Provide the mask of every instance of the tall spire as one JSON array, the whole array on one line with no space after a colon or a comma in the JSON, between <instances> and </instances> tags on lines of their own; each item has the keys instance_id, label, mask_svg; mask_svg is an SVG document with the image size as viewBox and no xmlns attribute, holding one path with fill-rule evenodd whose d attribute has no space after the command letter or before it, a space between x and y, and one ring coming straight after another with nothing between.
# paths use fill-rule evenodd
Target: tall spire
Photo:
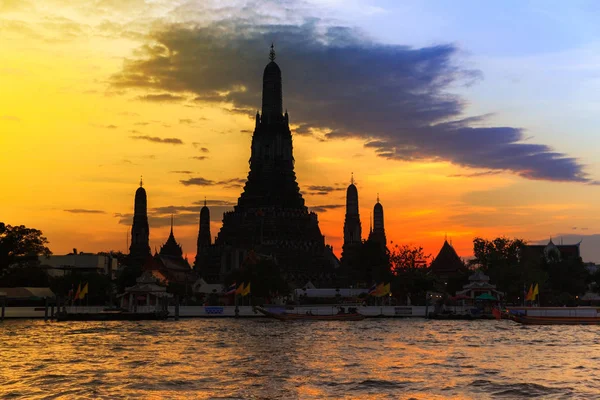
<instances>
[{"instance_id":1,"label":"tall spire","mask_svg":"<svg viewBox=\"0 0 600 400\"><path fill-rule=\"evenodd\" d=\"M143 187L143 177L141 174L140 179L140 187Z\"/></svg>"},{"instance_id":2,"label":"tall spire","mask_svg":"<svg viewBox=\"0 0 600 400\"><path fill-rule=\"evenodd\" d=\"M361 243L361 234L362 236L359 212L358 190L354 184L354 177L352 172L351 177L351 184L347 187L346 204L346 210L344 226L344 245L351 244L357 244Z\"/></svg>"},{"instance_id":3,"label":"tall spire","mask_svg":"<svg viewBox=\"0 0 600 400\"><path fill-rule=\"evenodd\" d=\"M133 222L131 230L131 241L129 249L130 255L135 262L142 264L146 257L152 253L149 244L149 228L147 212L147 195L145 190L142 186L143 182L140 178L140 187L136 190L134 204L134 213Z\"/></svg>"},{"instance_id":4,"label":"tall spire","mask_svg":"<svg viewBox=\"0 0 600 400\"><path fill-rule=\"evenodd\" d=\"M351 182L352 186L354 183L354 179L353 172L351 172Z\"/></svg>"},{"instance_id":5,"label":"tall spire","mask_svg":"<svg viewBox=\"0 0 600 400\"><path fill-rule=\"evenodd\" d=\"M274 49L274 45L273 42L270 48L269 59L269 60L273 62L275 60L276 56L276 54Z\"/></svg>"},{"instance_id":6,"label":"tall spire","mask_svg":"<svg viewBox=\"0 0 600 400\"><path fill-rule=\"evenodd\" d=\"M173 236L173 212L171 215L171 226L170 235Z\"/></svg>"},{"instance_id":7,"label":"tall spire","mask_svg":"<svg viewBox=\"0 0 600 400\"><path fill-rule=\"evenodd\" d=\"M275 56L274 48L272 44L269 58L270 61L265 68L263 75L262 115L261 120L262 123L270 124L277 123L283 120L282 80L281 71L278 65L274 62Z\"/></svg>"}]
</instances>

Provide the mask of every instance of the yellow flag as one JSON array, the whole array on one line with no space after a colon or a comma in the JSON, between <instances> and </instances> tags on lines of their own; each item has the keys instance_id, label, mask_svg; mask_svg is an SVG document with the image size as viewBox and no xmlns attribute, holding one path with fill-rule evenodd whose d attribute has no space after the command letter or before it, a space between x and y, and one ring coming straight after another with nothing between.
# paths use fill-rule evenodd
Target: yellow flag
<instances>
[{"instance_id":1,"label":"yellow flag","mask_svg":"<svg viewBox=\"0 0 600 400\"><path fill-rule=\"evenodd\" d=\"M533 284L531 284L528 292L525 299L526 301L530 301L533 300Z\"/></svg>"},{"instance_id":2,"label":"yellow flag","mask_svg":"<svg viewBox=\"0 0 600 400\"><path fill-rule=\"evenodd\" d=\"M243 281L238 287L235 292L235 294L241 294L243 295L244 290L245 290Z\"/></svg>"},{"instance_id":3,"label":"yellow flag","mask_svg":"<svg viewBox=\"0 0 600 400\"><path fill-rule=\"evenodd\" d=\"M388 284L384 285L381 293L380 296L384 296L389 294L390 292L390 283L386 283Z\"/></svg>"},{"instance_id":4,"label":"yellow flag","mask_svg":"<svg viewBox=\"0 0 600 400\"><path fill-rule=\"evenodd\" d=\"M532 300L535 300L537 295L539 295L539 288L538 284L536 284L533 290L532 297L531 301Z\"/></svg>"},{"instance_id":5,"label":"yellow flag","mask_svg":"<svg viewBox=\"0 0 600 400\"><path fill-rule=\"evenodd\" d=\"M86 294L88 293L88 284L87 282L81 291L79 295L79 299L84 299Z\"/></svg>"},{"instance_id":6,"label":"yellow flag","mask_svg":"<svg viewBox=\"0 0 600 400\"><path fill-rule=\"evenodd\" d=\"M378 284L375 290L372 294L373 296L377 297L381 296L382 290L383 292L384 285L385 284L381 283L379 284Z\"/></svg>"},{"instance_id":7,"label":"yellow flag","mask_svg":"<svg viewBox=\"0 0 600 400\"><path fill-rule=\"evenodd\" d=\"M249 282L242 293L242 296L245 296L249 294L251 289L250 288L251 283Z\"/></svg>"}]
</instances>

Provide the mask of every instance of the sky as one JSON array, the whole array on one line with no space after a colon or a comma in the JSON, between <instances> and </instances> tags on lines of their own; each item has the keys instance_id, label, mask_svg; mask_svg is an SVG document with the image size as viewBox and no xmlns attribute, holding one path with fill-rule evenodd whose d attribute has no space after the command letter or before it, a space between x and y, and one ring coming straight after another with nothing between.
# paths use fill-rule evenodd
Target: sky
<instances>
[{"instance_id":1,"label":"sky","mask_svg":"<svg viewBox=\"0 0 600 400\"><path fill-rule=\"evenodd\" d=\"M190 260L194 258L200 208L205 198L211 210L211 233L214 238L221 226L222 214L236 203L247 176L254 114L260 105L262 71L268 60L269 45L274 43L283 77L284 106L288 109L293 135L297 178L308 207L319 214L320 229L339 256L342 244L345 190L353 173L358 189L363 236L367 235L371 211L378 194L384 209L388 243L419 245L435 256L446 237L463 258L472 255L472 238L517 237L533 242L549 240L581 243L584 261L600 261L600 164L598 160L600 113L600 5L594 1L481 1L251 0L212 1L174 0L0 0L0 158L2 162L0 206L2 222L42 229L56 255L76 249L87 252L126 250L135 194L141 175L148 195L151 248L159 248L169 235L170 214L174 214L175 236Z\"/></svg>"}]
</instances>

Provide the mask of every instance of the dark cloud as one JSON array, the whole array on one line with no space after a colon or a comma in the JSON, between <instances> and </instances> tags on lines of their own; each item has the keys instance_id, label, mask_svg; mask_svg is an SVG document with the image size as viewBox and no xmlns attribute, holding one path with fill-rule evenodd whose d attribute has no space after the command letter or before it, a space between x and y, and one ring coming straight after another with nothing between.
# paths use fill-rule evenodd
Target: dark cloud
<instances>
[{"instance_id":1,"label":"dark cloud","mask_svg":"<svg viewBox=\"0 0 600 400\"><path fill-rule=\"evenodd\" d=\"M185 170L178 170L174 171L170 171L170 173L179 174L190 174L194 173L193 171Z\"/></svg>"},{"instance_id":2,"label":"dark cloud","mask_svg":"<svg viewBox=\"0 0 600 400\"><path fill-rule=\"evenodd\" d=\"M210 150L206 147L204 147L202 143L197 142L193 142L192 145L196 148L197 148L202 152L208 153L209 151Z\"/></svg>"},{"instance_id":3,"label":"dark cloud","mask_svg":"<svg viewBox=\"0 0 600 400\"><path fill-rule=\"evenodd\" d=\"M170 226L171 220L171 215L174 215L173 222L175 226L181 226L198 225L200 208L204 205L204 201L198 201L190 206L177 206L173 205L156 207L148 209L148 216L150 228ZM232 210L235 203L223 200L207 200L207 204L210 210L211 216L218 217L225 212ZM131 225L133 220L133 213L115 213L114 217L119 219L118 223L124 225Z\"/></svg>"},{"instance_id":4,"label":"dark cloud","mask_svg":"<svg viewBox=\"0 0 600 400\"><path fill-rule=\"evenodd\" d=\"M344 191L345 189L344 187L322 186L316 185L312 185L307 188L306 193L310 195L327 195L337 191Z\"/></svg>"},{"instance_id":5,"label":"dark cloud","mask_svg":"<svg viewBox=\"0 0 600 400\"><path fill-rule=\"evenodd\" d=\"M208 157L206 156L192 156L194 157L190 157L193 159L202 161L208 159Z\"/></svg>"},{"instance_id":6,"label":"dark cloud","mask_svg":"<svg viewBox=\"0 0 600 400\"><path fill-rule=\"evenodd\" d=\"M199 186L221 186L225 188L238 188L244 185L247 179L237 178L233 178L225 180L216 181L200 177L196 177L185 180L180 180L180 184L181 183L186 186L196 185Z\"/></svg>"},{"instance_id":7,"label":"dark cloud","mask_svg":"<svg viewBox=\"0 0 600 400\"><path fill-rule=\"evenodd\" d=\"M191 119L180 119L179 122L181 124L193 124L194 121Z\"/></svg>"},{"instance_id":8,"label":"dark cloud","mask_svg":"<svg viewBox=\"0 0 600 400\"><path fill-rule=\"evenodd\" d=\"M206 201L207 206L230 206L232 207L237 204L235 201L224 200L206 199L208 200L203 200L194 202L194 204L204 205Z\"/></svg>"},{"instance_id":9,"label":"dark cloud","mask_svg":"<svg viewBox=\"0 0 600 400\"><path fill-rule=\"evenodd\" d=\"M498 175L498 174L502 173L502 171L494 170L490 170L492 171L487 171L477 172L465 174L456 174L448 175L448 177L478 177L494 175Z\"/></svg>"},{"instance_id":10,"label":"dark cloud","mask_svg":"<svg viewBox=\"0 0 600 400\"><path fill-rule=\"evenodd\" d=\"M66 209L62 211L64 211L69 213L78 214L105 214L105 211L100 210L88 209Z\"/></svg>"},{"instance_id":11,"label":"dark cloud","mask_svg":"<svg viewBox=\"0 0 600 400\"><path fill-rule=\"evenodd\" d=\"M184 180L180 180L180 184L181 183L186 186L196 185L199 186L211 186L215 184L214 180L207 179L200 177L194 177L196 178L191 178Z\"/></svg>"},{"instance_id":12,"label":"dark cloud","mask_svg":"<svg viewBox=\"0 0 600 400\"><path fill-rule=\"evenodd\" d=\"M323 213L328 211L329 210L345 207L343 204L333 204L331 205L321 205L310 207L308 208L312 211L318 213Z\"/></svg>"},{"instance_id":13,"label":"dark cloud","mask_svg":"<svg viewBox=\"0 0 600 400\"><path fill-rule=\"evenodd\" d=\"M149 122L137 122L133 124L139 126L144 126L149 125Z\"/></svg>"},{"instance_id":14,"label":"dark cloud","mask_svg":"<svg viewBox=\"0 0 600 400\"><path fill-rule=\"evenodd\" d=\"M183 144L182 140L178 138L167 138L151 137L146 135L144 136L130 136L130 138L137 140L144 140L157 143L173 144L178 145Z\"/></svg>"},{"instance_id":15,"label":"dark cloud","mask_svg":"<svg viewBox=\"0 0 600 400\"><path fill-rule=\"evenodd\" d=\"M449 44L418 48L396 45L383 45L366 38L357 30L344 27L323 27L318 20L314 19L301 25L253 25L238 21L219 21L218 26L191 27L187 25L170 25L150 33L150 39L157 44L140 48L139 58L126 61L123 72L113 77L114 86L143 88L168 92L167 97L181 97L169 93L194 93L204 101L225 101L233 104L233 112L253 113L260 104L262 70L267 62L268 48L273 38L277 38L277 61L283 70L284 102L290 113L290 121L300 126L296 133L320 135L321 139L360 138L382 158L409 161L448 161L460 166L510 172L529 179L560 181L591 182L579 160L556 151L547 145L525 142L526 137L521 129L507 126L490 126L486 116L464 118L465 101L449 92L456 84L473 84L481 75L457 65L458 47Z\"/></svg>"},{"instance_id":16,"label":"dark cloud","mask_svg":"<svg viewBox=\"0 0 600 400\"><path fill-rule=\"evenodd\" d=\"M157 95L152 94L141 96L140 95L139 99L144 101L159 102L177 102L185 99L185 97L168 93L163 93L161 94L155 94Z\"/></svg>"}]
</instances>

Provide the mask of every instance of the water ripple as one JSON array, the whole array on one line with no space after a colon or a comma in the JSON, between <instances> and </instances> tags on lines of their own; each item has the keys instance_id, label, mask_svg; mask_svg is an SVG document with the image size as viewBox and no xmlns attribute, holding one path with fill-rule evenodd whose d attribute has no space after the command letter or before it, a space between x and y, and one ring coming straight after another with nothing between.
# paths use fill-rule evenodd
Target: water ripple
<instances>
[{"instance_id":1,"label":"water ripple","mask_svg":"<svg viewBox=\"0 0 600 400\"><path fill-rule=\"evenodd\" d=\"M477 321L367 320L354 323L332 322L288 324L270 320L189 320L177 321L45 323L41 321L5 321L0 327L0 398L44 399L49 398L145 399L149 398L256 399L368 399L391 398L435 399L454 398L481 399L490 398L595 398L600 391L599 364L600 344L597 327L523 327L508 321Z\"/></svg>"}]
</instances>

